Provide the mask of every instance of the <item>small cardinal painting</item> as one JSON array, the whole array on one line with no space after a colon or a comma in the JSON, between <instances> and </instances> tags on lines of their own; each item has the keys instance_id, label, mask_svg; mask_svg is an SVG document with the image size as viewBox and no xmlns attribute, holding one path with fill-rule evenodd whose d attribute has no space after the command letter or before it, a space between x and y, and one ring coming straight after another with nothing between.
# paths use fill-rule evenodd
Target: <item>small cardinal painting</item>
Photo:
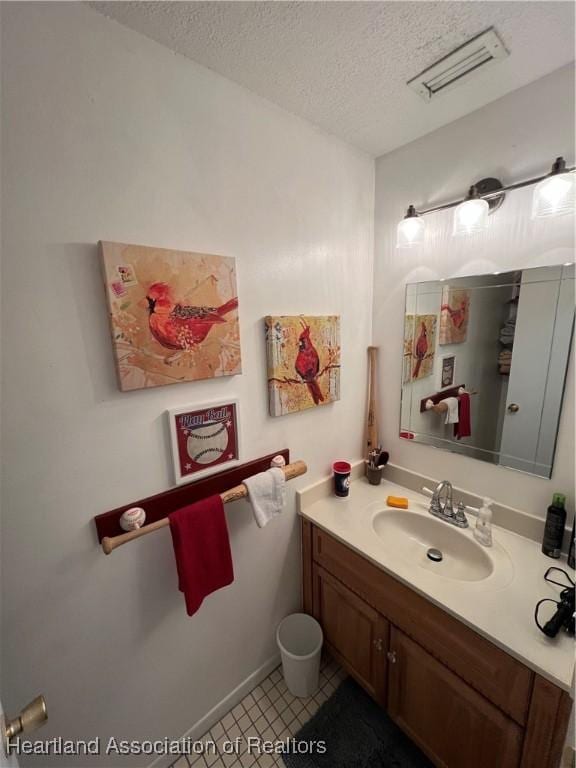
<instances>
[{"instance_id":1,"label":"small cardinal painting","mask_svg":"<svg viewBox=\"0 0 576 768\"><path fill-rule=\"evenodd\" d=\"M416 380L432 375L434 365L436 342L436 334L437 316L429 314L427 315L414 315L411 380Z\"/></svg>"},{"instance_id":2,"label":"small cardinal painting","mask_svg":"<svg viewBox=\"0 0 576 768\"><path fill-rule=\"evenodd\" d=\"M404 336L403 351L403 359L402 382L404 384L409 383L412 379L413 362L414 340L414 330L415 314L406 314L405 317Z\"/></svg>"},{"instance_id":3,"label":"small cardinal painting","mask_svg":"<svg viewBox=\"0 0 576 768\"><path fill-rule=\"evenodd\" d=\"M235 261L229 257L107 242L100 242L113 340L120 387L124 391L237 374L241 373L241 363Z\"/></svg>"},{"instance_id":4,"label":"small cardinal painting","mask_svg":"<svg viewBox=\"0 0 576 768\"><path fill-rule=\"evenodd\" d=\"M466 341L470 307L470 290L459 289L448 286L443 286L440 321L439 342L440 345L445 345L457 343L462 343Z\"/></svg>"},{"instance_id":5,"label":"small cardinal painting","mask_svg":"<svg viewBox=\"0 0 576 768\"><path fill-rule=\"evenodd\" d=\"M269 407L271 416L279 416L326 404L340 399L340 321L338 316L268 316L265 321L268 368Z\"/></svg>"}]
</instances>

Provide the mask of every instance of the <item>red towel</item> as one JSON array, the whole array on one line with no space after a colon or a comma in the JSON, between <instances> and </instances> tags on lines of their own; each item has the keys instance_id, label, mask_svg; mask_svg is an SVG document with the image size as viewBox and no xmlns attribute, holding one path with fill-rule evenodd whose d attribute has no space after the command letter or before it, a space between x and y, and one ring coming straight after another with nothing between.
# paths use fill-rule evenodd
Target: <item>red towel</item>
<instances>
[{"instance_id":1,"label":"red towel","mask_svg":"<svg viewBox=\"0 0 576 768\"><path fill-rule=\"evenodd\" d=\"M169 515L170 525L179 581L179 588L185 595L187 613L190 617L197 611L206 596L232 583L234 578L229 538L222 499L218 494L209 498L183 508Z\"/></svg>"},{"instance_id":2,"label":"red towel","mask_svg":"<svg viewBox=\"0 0 576 768\"><path fill-rule=\"evenodd\" d=\"M458 440L462 438L471 436L470 397L468 393L463 393L458 397L459 407L459 421L454 426L454 435Z\"/></svg>"}]
</instances>

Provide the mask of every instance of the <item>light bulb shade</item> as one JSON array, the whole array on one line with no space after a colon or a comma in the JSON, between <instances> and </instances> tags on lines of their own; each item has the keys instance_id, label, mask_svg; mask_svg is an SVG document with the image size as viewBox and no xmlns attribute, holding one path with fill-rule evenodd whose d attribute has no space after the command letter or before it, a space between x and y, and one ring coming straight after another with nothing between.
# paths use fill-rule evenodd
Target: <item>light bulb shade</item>
<instances>
[{"instance_id":1,"label":"light bulb shade","mask_svg":"<svg viewBox=\"0 0 576 768\"><path fill-rule=\"evenodd\" d=\"M421 244L424 239L425 224L422 218L418 216L408 216L400 221L397 228L397 247L402 248L413 247Z\"/></svg>"},{"instance_id":2,"label":"light bulb shade","mask_svg":"<svg viewBox=\"0 0 576 768\"><path fill-rule=\"evenodd\" d=\"M467 235L482 231L488 227L488 220L489 206L487 200L477 198L475 199L467 199L457 206L454 212L453 227L453 235Z\"/></svg>"},{"instance_id":3,"label":"light bulb shade","mask_svg":"<svg viewBox=\"0 0 576 768\"><path fill-rule=\"evenodd\" d=\"M576 201L576 178L574 173L560 173L549 176L538 183L534 190L532 206L532 219L569 214L574 212Z\"/></svg>"}]
</instances>

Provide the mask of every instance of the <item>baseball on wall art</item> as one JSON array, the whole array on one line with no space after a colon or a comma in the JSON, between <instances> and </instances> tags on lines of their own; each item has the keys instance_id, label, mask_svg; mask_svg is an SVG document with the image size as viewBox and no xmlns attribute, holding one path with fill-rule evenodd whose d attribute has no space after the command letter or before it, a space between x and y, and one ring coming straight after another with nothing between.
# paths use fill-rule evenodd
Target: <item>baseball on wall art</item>
<instances>
[{"instance_id":1,"label":"baseball on wall art","mask_svg":"<svg viewBox=\"0 0 576 768\"><path fill-rule=\"evenodd\" d=\"M240 459L238 405L238 400L228 400L224 402L213 403L202 406L168 410L175 478L177 484L181 484L199 479L237 464Z\"/></svg>"},{"instance_id":2,"label":"baseball on wall art","mask_svg":"<svg viewBox=\"0 0 576 768\"><path fill-rule=\"evenodd\" d=\"M100 242L114 349L120 389L126 391L159 386L187 381L241 374L241 359L235 260L229 257L109 242Z\"/></svg>"}]
</instances>

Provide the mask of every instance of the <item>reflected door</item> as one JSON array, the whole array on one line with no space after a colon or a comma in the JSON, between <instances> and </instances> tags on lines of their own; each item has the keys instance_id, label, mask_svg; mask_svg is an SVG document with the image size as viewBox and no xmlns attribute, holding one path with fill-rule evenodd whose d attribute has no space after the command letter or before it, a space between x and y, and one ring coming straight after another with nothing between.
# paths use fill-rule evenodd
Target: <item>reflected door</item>
<instances>
[{"instance_id":1,"label":"reflected door","mask_svg":"<svg viewBox=\"0 0 576 768\"><path fill-rule=\"evenodd\" d=\"M499 463L504 466L543 476L550 477L565 378L566 361L570 345L572 325L570 318L573 312L573 281L560 281L561 267L546 267L524 271L521 283L514 339L512 363L503 422Z\"/></svg>"}]
</instances>

